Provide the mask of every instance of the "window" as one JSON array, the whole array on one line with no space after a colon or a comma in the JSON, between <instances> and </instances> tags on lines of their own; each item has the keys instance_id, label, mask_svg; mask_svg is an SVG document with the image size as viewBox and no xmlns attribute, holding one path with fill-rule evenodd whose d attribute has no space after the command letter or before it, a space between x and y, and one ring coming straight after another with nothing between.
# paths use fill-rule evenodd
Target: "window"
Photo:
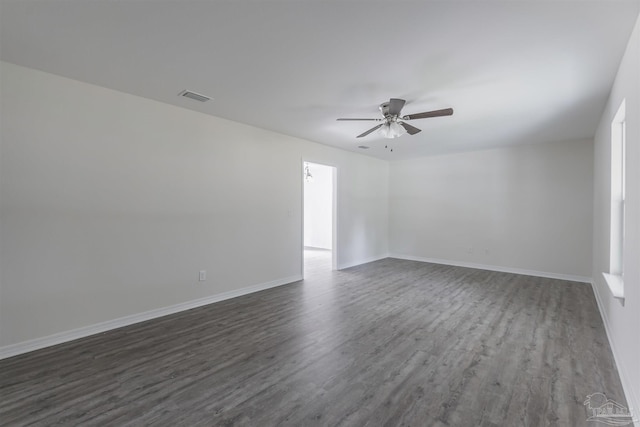
<instances>
[{"instance_id":1,"label":"window","mask_svg":"<svg viewBox=\"0 0 640 427\"><path fill-rule=\"evenodd\" d=\"M624 270L624 247L625 213L625 142L626 134L625 111L625 101L623 100L611 124L611 187L610 234L609 273L602 273L614 297L624 300L624 286L623 282Z\"/></svg>"}]
</instances>

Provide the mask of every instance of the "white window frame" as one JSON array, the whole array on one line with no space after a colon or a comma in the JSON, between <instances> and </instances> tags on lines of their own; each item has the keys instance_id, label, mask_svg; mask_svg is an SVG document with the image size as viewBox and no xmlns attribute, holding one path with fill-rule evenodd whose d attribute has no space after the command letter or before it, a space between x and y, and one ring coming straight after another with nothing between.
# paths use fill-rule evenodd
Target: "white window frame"
<instances>
[{"instance_id":1,"label":"white window frame","mask_svg":"<svg viewBox=\"0 0 640 427\"><path fill-rule=\"evenodd\" d=\"M625 219L625 186L626 118L626 102L623 100L611 123L611 179L610 230L609 271L603 273L604 278L614 297L624 301L624 253Z\"/></svg>"}]
</instances>

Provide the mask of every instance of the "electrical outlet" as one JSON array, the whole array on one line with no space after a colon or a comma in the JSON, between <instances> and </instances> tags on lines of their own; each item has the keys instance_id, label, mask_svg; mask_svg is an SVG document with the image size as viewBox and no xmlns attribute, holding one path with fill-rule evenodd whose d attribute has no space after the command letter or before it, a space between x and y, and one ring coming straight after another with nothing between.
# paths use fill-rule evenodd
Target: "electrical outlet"
<instances>
[{"instance_id":1,"label":"electrical outlet","mask_svg":"<svg viewBox=\"0 0 640 427\"><path fill-rule=\"evenodd\" d=\"M467 249L467 253L469 254L473 254L473 246L468 246Z\"/></svg>"},{"instance_id":2,"label":"electrical outlet","mask_svg":"<svg viewBox=\"0 0 640 427\"><path fill-rule=\"evenodd\" d=\"M200 270L199 273L199 281L205 281L206 279L206 270Z\"/></svg>"}]
</instances>

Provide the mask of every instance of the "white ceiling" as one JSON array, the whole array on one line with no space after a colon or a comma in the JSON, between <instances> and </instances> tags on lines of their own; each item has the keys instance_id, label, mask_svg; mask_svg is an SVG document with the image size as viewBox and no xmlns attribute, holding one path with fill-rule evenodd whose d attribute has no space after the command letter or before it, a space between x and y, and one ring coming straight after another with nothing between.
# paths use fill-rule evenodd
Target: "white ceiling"
<instances>
[{"instance_id":1,"label":"white ceiling","mask_svg":"<svg viewBox=\"0 0 640 427\"><path fill-rule=\"evenodd\" d=\"M501 146L510 144L568 140L592 137L640 8L640 0L478 1L299 1L91 0L0 0L0 56L3 60L317 142L390 160L438 153ZM379 117L377 106L391 97L407 99L403 114L453 107L454 116L411 121L423 132L393 140L394 153L383 148L388 141L374 134L361 139L354 138L376 122L336 122L336 117ZM176 96L185 88L215 98L205 104ZM372 148L365 151L356 148L363 143Z\"/></svg>"}]
</instances>

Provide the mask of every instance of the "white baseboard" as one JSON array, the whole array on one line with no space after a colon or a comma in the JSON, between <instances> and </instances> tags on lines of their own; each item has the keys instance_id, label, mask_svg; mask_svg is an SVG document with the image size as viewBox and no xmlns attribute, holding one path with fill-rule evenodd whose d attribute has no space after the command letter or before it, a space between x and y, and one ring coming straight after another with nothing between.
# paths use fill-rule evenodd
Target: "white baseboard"
<instances>
[{"instance_id":1,"label":"white baseboard","mask_svg":"<svg viewBox=\"0 0 640 427\"><path fill-rule=\"evenodd\" d=\"M609 323L606 313L603 309L603 303L601 299L596 286L592 280L591 284L596 300L597 304L605 329L608 340L623 388L629 411L635 418L634 427L640 427L640 401L634 392L628 379L627 371L622 363L615 346L611 338Z\"/></svg>"},{"instance_id":2,"label":"white baseboard","mask_svg":"<svg viewBox=\"0 0 640 427\"><path fill-rule=\"evenodd\" d=\"M127 316L55 334L6 346L0 348L0 360L21 354L70 341L137 323L172 314L225 300L272 288L302 280L302 275L296 275L267 282L201 298L169 306Z\"/></svg>"},{"instance_id":3,"label":"white baseboard","mask_svg":"<svg viewBox=\"0 0 640 427\"><path fill-rule=\"evenodd\" d=\"M431 263L463 267L479 269L492 271L503 272L532 276L556 279L587 283L587 284L591 283L591 278L582 276L554 273L516 268L498 266L456 261L432 258L417 257L415 256L391 253L389 257L394 258Z\"/></svg>"},{"instance_id":4,"label":"white baseboard","mask_svg":"<svg viewBox=\"0 0 640 427\"><path fill-rule=\"evenodd\" d=\"M380 255L353 262L349 262L340 264L339 263L336 269L341 270L364 264L376 261L387 258L390 256L387 254L383 254L385 255Z\"/></svg>"}]
</instances>

